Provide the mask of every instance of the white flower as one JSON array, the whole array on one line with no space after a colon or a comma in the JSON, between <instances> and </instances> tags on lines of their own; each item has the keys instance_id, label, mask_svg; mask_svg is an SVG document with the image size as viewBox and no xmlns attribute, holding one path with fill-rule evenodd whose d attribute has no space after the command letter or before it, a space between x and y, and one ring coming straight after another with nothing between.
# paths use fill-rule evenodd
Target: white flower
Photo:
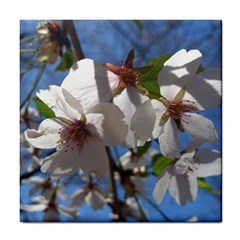
<instances>
[{"instance_id":1,"label":"white flower","mask_svg":"<svg viewBox=\"0 0 240 240\"><path fill-rule=\"evenodd\" d=\"M150 147L146 152L138 158L136 153L132 150L133 151L128 151L120 157L120 161L123 168L123 169L127 170L131 169L135 175L131 176L129 180L127 180L124 186L128 188L130 188L130 190L134 189L134 193L136 191L142 194L145 194L145 177L143 177L139 176L139 173L147 171L146 170L146 166L148 166L148 162L151 157L157 153L158 152L154 149Z\"/></svg>"},{"instance_id":2,"label":"white flower","mask_svg":"<svg viewBox=\"0 0 240 240\"><path fill-rule=\"evenodd\" d=\"M52 183L50 179L48 178L42 178L37 176L33 176L22 180L22 183L27 184L33 184L33 186L29 191L29 195L31 196L36 193L41 191L41 195L45 197L47 199L49 199L55 190L56 186L56 184ZM62 184L58 184L57 190L56 192L57 196L63 199L67 196L66 195L64 191L64 187Z\"/></svg>"},{"instance_id":3,"label":"white flower","mask_svg":"<svg viewBox=\"0 0 240 240\"><path fill-rule=\"evenodd\" d=\"M44 211L44 221L59 221L59 215L60 213L68 217L72 218L76 218L78 217L78 213L77 209L72 207L72 208L61 206L63 205L58 205L55 201L51 200L47 200L46 198L42 196L40 196L32 198L32 201L36 203L34 204L22 204L20 208L23 210L31 212L39 212Z\"/></svg>"},{"instance_id":4,"label":"white flower","mask_svg":"<svg viewBox=\"0 0 240 240\"><path fill-rule=\"evenodd\" d=\"M143 166L147 166L148 164L148 160L152 158L157 152L155 149L150 147L145 153L138 158L136 153L133 151L128 151L121 156L119 160L120 160L121 164L124 169L129 169L140 168Z\"/></svg>"},{"instance_id":5,"label":"white flower","mask_svg":"<svg viewBox=\"0 0 240 240\"><path fill-rule=\"evenodd\" d=\"M165 62L164 66L158 77L158 81L162 97L158 100L146 101L140 106L134 115L131 122L131 129L136 132L134 136L144 142L149 139L154 139L159 137L161 152L165 155L171 157L180 158L178 151L179 143L179 135L178 130L185 131L194 138L203 140L214 141L217 139L216 129L211 121L195 112L220 105L221 91L221 77L220 69L212 68L198 74L196 74L201 61L201 53L197 50L192 50L188 52L181 50L173 55L169 60Z\"/></svg>"},{"instance_id":6,"label":"white flower","mask_svg":"<svg viewBox=\"0 0 240 240\"><path fill-rule=\"evenodd\" d=\"M103 191L100 187L96 186L97 185L90 184L85 187L78 190L73 193L71 197L71 206L75 206L79 207L83 205L85 203L89 205L95 210L102 209L105 205L106 203Z\"/></svg>"},{"instance_id":7,"label":"white flower","mask_svg":"<svg viewBox=\"0 0 240 240\"><path fill-rule=\"evenodd\" d=\"M59 177L71 174L80 167L84 172L89 174L95 172L98 179L102 179L108 170L108 158L105 150L105 146L119 144L123 142L127 133L127 127L122 121L124 116L117 106L107 103L98 104L87 111L85 111L80 103L67 91L63 88L55 86L49 86L47 90L40 90L36 95L55 112L56 118L50 119L45 119L40 125L38 130L28 129L25 132L25 138L34 146L38 148L56 148L56 152L45 159L40 170L44 172L49 171L52 177Z\"/></svg>"},{"instance_id":8,"label":"white flower","mask_svg":"<svg viewBox=\"0 0 240 240\"><path fill-rule=\"evenodd\" d=\"M210 148L196 150L189 147L186 152L182 154L178 160L175 160L175 163L168 166L163 170L159 176L154 189L153 194L154 199L160 204L168 188L169 192L176 202L181 205L185 205L188 201L192 202L196 200L198 187L197 180L198 177L205 177L217 175L221 175L221 156L219 152L213 149L208 149Z\"/></svg>"},{"instance_id":9,"label":"white flower","mask_svg":"<svg viewBox=\"0 0 240 240\"><path fill-rule=\"evenodd\" d=\"M131 50L124 65L120 67L115 66L111 64L107 64L104 66L97 62L90 59L84 59L78 62L71 68L69 73L62 83L62 87L68 90L77 100L81 102L86 109L90 108L94 105L100 102L109 102L111 101L121 109L125 116L124 121L130 126L131 119L137 108L149 98L144 95L145 93L139 84L139 75L147 71L151 67L134 68L133 65L134 51ZM137 140L130 128L125 143L130 147L135 147Z\"/></svg>"}]
</instances>

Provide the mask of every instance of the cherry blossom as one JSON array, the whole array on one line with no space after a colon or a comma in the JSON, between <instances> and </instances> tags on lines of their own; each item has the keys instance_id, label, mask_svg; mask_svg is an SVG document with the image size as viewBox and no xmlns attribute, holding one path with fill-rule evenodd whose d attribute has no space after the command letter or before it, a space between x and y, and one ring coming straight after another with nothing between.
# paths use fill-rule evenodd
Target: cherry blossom
<instances>
[{"instance_id":1,"label":"cherry blossom","mask_svg":"<svg viewBox=\"0 0 240 240\"><path fill-rule=\"evenodd\" d=\"M49 199L55 190L56 186L56 184L51 181L50 178L44 178L37 176L33 176L22 180L22 183L27 184L29 184L34 185L30 188L29 193L30 197L31 196L39 192L41 192L41 195L45 197L47 199ZM66 196L64 187L62 184L58 183L56 193L59 198L64 199Z\"/></svg>"},{"instance_id":2,"label":"cherry blossom","mask_svg":"<svg viewBox=\"0 0 240 240\"><path fill-rule=\"evenodd\" d=\"M87 109L100 102L112 102L120 108L124 114L124 121L130 126L131 119L137 108L148 99L147 95L147 91L140 86L140 81L139 76L151 69L151 66L136 68L133 67L134 51L131 50L123 66L119 67L108 63L104 66L96 61L89 59L82 59L72 66L68 75L62 83L62 87L69 91L76 99L82 103L83 107ZM130 147L135 147L137 140L134 136L134 133L129 129L125 144Z\"/></svg>"},{"instance_id":3,"label":"cherry blossom","mask_svg":"<svg viewBox=\"0 0 240 240\"><path fill-rule=\"evenodd\" d=\"M106 203L103 190L99 187L97 185L90 183L92 184L88 184L84 187L74 192L71 197L71 206L75 206L79 207L86 203L91 206L93 210L95 210L102 209L105 205Z\"/></svg>"},{"instance_id":4,"label":"cherry blossom","mask_svg":"<svg viewBox=\"0 0 240 240\"><path fill-rule=\"evenodd\" d=\"M65 89L57 86L49 86L47 90L41 90L37 92L37 96L54 111L56 118L46 119L40 124L38 130L28 129L25 132L25 137L34 147L46 149L56 148L56 152L44 159L41 169L44 172L50 172L52 177L60 177L71 174L80 167L84 172L89 174L94 172L98 179L102 179L108 171L108 158L105 150L105 146L119 144L123 142L127 133L127 125L123 123L124 114L117 107L109 103L104 103L98 104L85 111L80 103Z\"/></svg>"},{"instance_id":5,"label":"cherry blossom","mask_svg":"<svg viewBox=\"0 0 240 240\"><path fill-rule=\"evenodd\" d=\"M160 174L157 181L153 192L153 196L156 201L160 204L167 190L169 190L170 195L172 196L179 205L185 205L188 201L192 202L196 200L198 187L197 178L201 178L210 176L221 175L221 154L217 151L213 149L208 148L204 149L194 149L189 146L185 153L181 154L179 159L174 160L172 164L166 167Z\"/></svg>"},{"instance_id":6,"label":"cherry blossom","mask_svg":"<svg viewBox=\"0 0 240 240\"><path fill-rule=\"evenodd\" d=\"M44 197L43 196L40 196L32 198L32 200L34 204L23 204L20 206L21 210L27 211L30 212L39 212L44 211L44 221L51 222L59 221L59 215L62 214L68 217L73 218L77 218L78 216L78 212L76 208L71 207L71 208L60 205L55 202L55 199L52 199L48 200Z\"/></svg>"},{"instance_id":7,"label":"cherry blossom","mask_svg":"<svg viewBox=\"0 0 240 240\"><path fill-rule=\"evenodd\" d=\"M124 170L132 170L132 174L128 177L123 177L121 181L124 188L130 195L134 195L137 192L142 194L145 195L145 186L146 178L142 176L140 176L147 172L146 171L147 165L148 167L148 162L157 152L156 150L150 147L146 152L139 157L137 157L137 153L134 150L128 151L121 156L119 160L120 160L121 165Z\"/></svg>"},{"instance_id":8,"label":"cherry blossom","mask_svg":"<svg viewBox=\"0 0 240 240\"><path fill-rule=\"evenodd\" d=\"M166 156L178 158L180 157L178 150L179 146L179 134L178 130L186 132L194 138L209 141L215 141L218 137L213 123L208 119L198 114L199 111L220 105L221 101L221 77L220 69L212 68L206 70L200 73L196 74L201 62L201 53L197 50L192 50L188 52L185 50L181 50L166 61L162 70L158 76L158 82L160 87L161 97L158 99L149 100L143 103L138 109L132 118L131 123L131 128L135 133L135 137L143 142L152 139L159 138L161 152Z\"/></svg>"}]
</instances>

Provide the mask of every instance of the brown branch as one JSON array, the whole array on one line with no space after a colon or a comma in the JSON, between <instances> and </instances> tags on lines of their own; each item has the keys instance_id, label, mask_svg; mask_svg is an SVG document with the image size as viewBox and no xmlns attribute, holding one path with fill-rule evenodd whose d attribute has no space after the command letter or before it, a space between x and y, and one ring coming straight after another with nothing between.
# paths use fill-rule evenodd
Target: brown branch
<instances>
[{"instance_id":1,"label":"brown branch","mask_svg":"<svg viewBox=\"0 0 240 240\"><path fill-rule=\"evenodd\" d=\"M63 20L63 25L64 29L68 32L71 38L74 48L76 52L77 58L79 60L84 59L84 54L82 50L80 42L79 42L77 34L72 20Z\"/></svg>"}]
</instances>

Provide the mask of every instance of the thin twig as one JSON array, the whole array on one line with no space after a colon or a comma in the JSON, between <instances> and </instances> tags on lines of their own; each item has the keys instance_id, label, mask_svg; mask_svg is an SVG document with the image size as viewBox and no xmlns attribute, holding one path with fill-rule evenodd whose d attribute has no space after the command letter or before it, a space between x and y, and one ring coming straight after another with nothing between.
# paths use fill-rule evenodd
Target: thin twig
<instances>
[{"instance_id":1,"label":"thin twig","mask_svg":"<svg viewBox=\"0 0 240 240\"><path fill-rule=\"evenodd\" d=\"M111 154L109 147L105 147L108 157L109 161L110 175L111 186L113 195L113 202L114 200L113 204L116 211L116 214L120 215L119 206L118 195L116 187L116 185L114 177L114 161Z\"/></svg>"},{"instance_id":2,"label":"thin twig","mask_svg":"<svg viewBox=\"0 0 240 240\"><path fill-rule=\"evenodd\" d=\"M24 105L28 102L31 97L31 96L38 84L41 78L47 64L48 63L43 63L40 67L39 71L33 84L33 86L27 97L25 99L21 104L20 107L20 109L22 109Z\"/></svg>"},{"instance_id":3,"label":"thin twig","mask_svg":"<svg viewBox=\"0 0 240 240\"><path fill-rule=\"evenodd\" d=\"M30 177L36 173L38 173L40 171L40 167L37 168L30 172L25 173L20 176L20 181L22 181L22 180Z\"/></svg>"},{"instance_id":4,"label":"thin twig","mask_svg":"<svg viewBox=\"0 0 240 240\"><path fill-rule=\"evenodd\" d=\"M29 59L23 70L20 74L20 81L22 79L24 75L32 66L32 62L35 56L36 52L34 52Z\"/></svg>"},{"instance_id":5,"label":"thin twig","mask_svg":"<svg viewBox=\"0 0 240 240\"><path fill-rule=\"evenodd\" d=\"M137 204L143 219L143 221L148 222L147 216L146 215L141 206L141 204L140 204L138 199L136 195L134 195L134 198Z\"/></svg>"},{"instance_id":6,"label":"thin twig","mask_svg":"<svg viewBox=\"0 0 240 240\"><path fill-rule=\"evenodd\" d=\"M38 49L29 49L23 48L25 49L20 49L20 53L34 53L38 51Z\"/></svg>"},{"instance_id":7,"label":"thin twig","mask_svg":"<svg viewBox=\"0 0 240 240\"><path fill-rule=\"evenodd\" d=\"M145 196L139 192L137 192L140 196L144 198L154 209L155 207L155 211L156 209L164 218L167 222L171 222L171 220L157 207L159 206L157 206L149 199Z\"/></svg>"},{"instance_id":8,"label":"thin twig","mask_svg":"<svg viewBox=\"0 0 240 240\"><path fill-rule=\"evenodd\" d=\"M40 35L38 34L36 35L35 35L27 37L20 39L20 43L22 43L32 40L39 38L40 38Z\"/></svg>"},{"instance_id":9,"label":"thin twig","mask_svg":"<svg viewBox=\"0 0 240 240\"><path fill-rule=\"evenodd\" d=\"M63 26L69 34L71 38L74 48L76 52L77 59L79 60L84 59L84 54L82 50L81 45L78 38L74 25L72 20L63 20Z\"/></svg>"}]
</instances>

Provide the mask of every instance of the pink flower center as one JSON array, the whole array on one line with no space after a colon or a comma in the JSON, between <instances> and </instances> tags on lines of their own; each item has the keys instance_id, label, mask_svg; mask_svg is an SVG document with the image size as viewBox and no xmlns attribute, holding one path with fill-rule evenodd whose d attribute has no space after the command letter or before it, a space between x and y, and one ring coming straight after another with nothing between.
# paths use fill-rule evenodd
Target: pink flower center
<instances>
[{"instance_id":1,"label":"pink flower center","mask_svg":"<svg viewBox=\"0 0 240 240\"><path fill-rule=\"evenodd\" d=\"M123 66L119 68L117 74L119 77L120 82L122 82L127 86L132 86L137 87L135 86L139 84L139 73L135 70L131 68L124 66Z\"/></svg>"},{"instance_id":2,"label":"pink flower center","mask_svg":"<svg viewBox=\"0 0 240 240\"><path fill-rule=\"evenodd\" d=\"M60 146L58 146L58 148L59 150L65 147L65 152L67 152L69 150L73 150L74 148L82 145L87 136L91 136L90 135L89 131L85 128L85 122L79 121L74 121L76 122L71 122L69 125L65 126L62 128L60 128L58 134L60 134L60 138L61 138L60 142Z\"/></svg>"},{"instance_id":3,"label":"pink flower center","mask_svg":"<svg viewBox=\"0 0 240 240\"><path fill-rule=\"evenodd\" d=\"M189 112L196 111L199 109L195 106L194 105L195 103L188 100L179 100L173 99L175 100L170 101L167 107L167 111L172 118L176 120L177 120L181 119L184 114L185 116L185 112Z\"/></svg>"}]
</instances>

